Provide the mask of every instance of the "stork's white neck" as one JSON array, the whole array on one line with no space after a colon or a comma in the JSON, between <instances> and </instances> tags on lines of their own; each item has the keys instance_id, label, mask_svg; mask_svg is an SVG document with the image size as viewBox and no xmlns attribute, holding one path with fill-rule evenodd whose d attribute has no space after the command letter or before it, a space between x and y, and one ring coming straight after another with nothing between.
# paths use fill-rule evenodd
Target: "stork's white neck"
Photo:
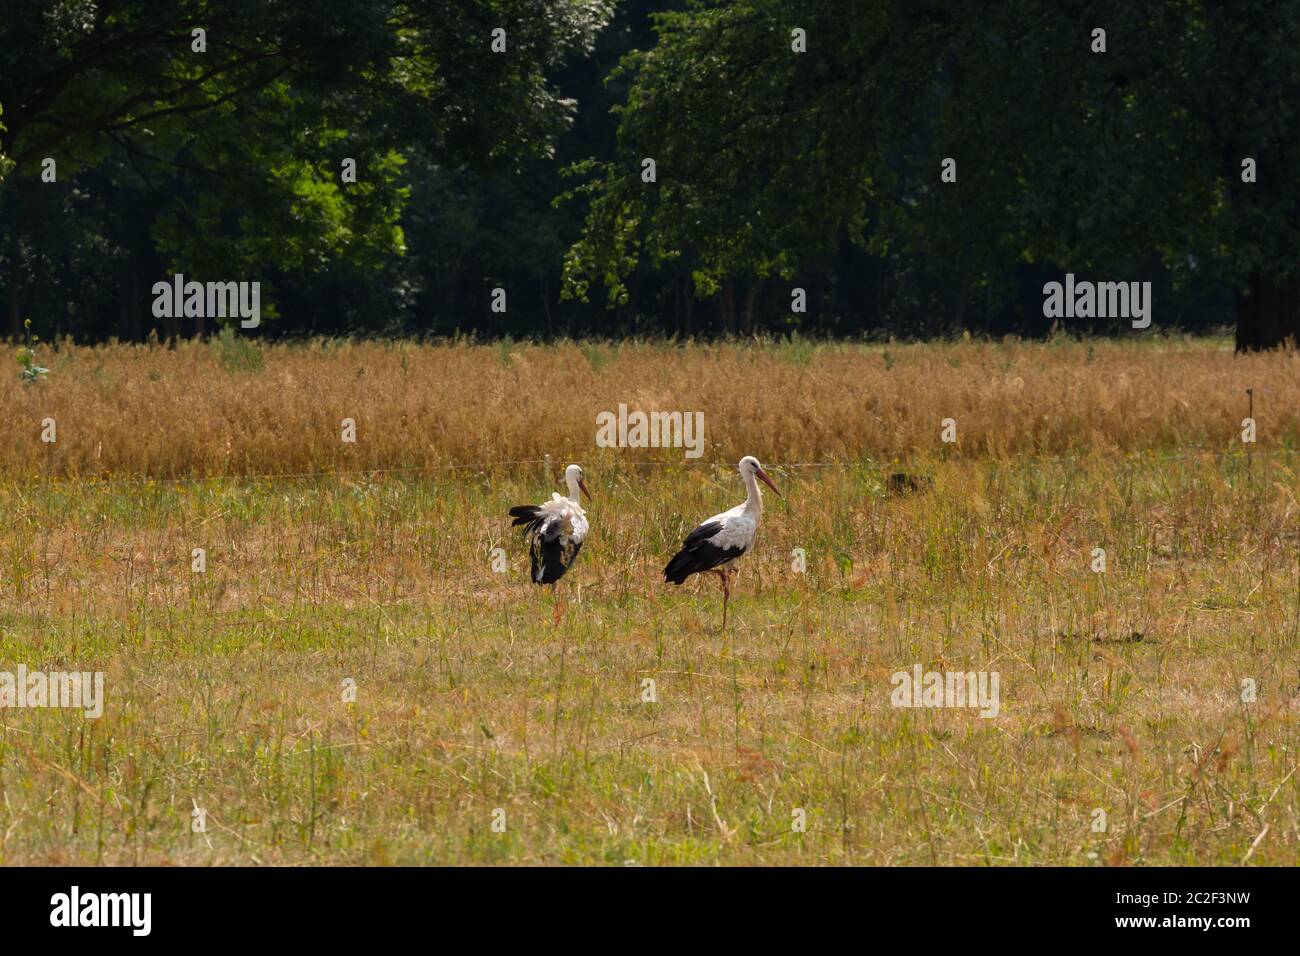
<instances>
[{"instance_id":1,"label":"stork's white neck","mask_svg":"<svg viewBox=\"0 0 1300 956\"><path fill-rule=\"evenodd\" d=\"M747 498L744 506L746 511L761 516L762 508L762 497L755 474L751 472L743 472L743 476L747 489Z\"/></svg>"},{"instance_id":2,"label":"stork's white neck","mask_svg":"<svg viewBox=\"0 0 1300 956\"><path fill-rule=\"evenodd\" d=\"M576 504L580 504L579 496L580 490L578 485L577 478L571 475L566 475L566 481L568 492L568 498Z\"/></svg>"}]
</instances>

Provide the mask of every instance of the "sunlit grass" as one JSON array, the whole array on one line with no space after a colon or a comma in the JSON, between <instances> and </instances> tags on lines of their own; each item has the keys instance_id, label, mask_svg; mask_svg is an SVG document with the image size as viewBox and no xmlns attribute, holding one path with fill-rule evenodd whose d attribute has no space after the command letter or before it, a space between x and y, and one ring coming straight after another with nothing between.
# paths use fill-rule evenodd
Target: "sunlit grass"
<instances>
[{"instance_id":1,"label":"sunlit grass","mask_svg":"<svg viewBox=\"0 0 1300 956\"><path fill-rule=\"evenodd\" d=\"M786 498L769 498L757 551L743 561L726 635L715 581L664 586L658 571L691 523L741 499L735 467L624 464L611 453L582 459L594 496L591 539L555 597L527 583L523 550L507 529L506 507L551 493L563 464L392 476L291 480L9 482L0 486L0 667L104 669L107 709L97 722L63 710L0 710L0 856L5 863L546 863L1177 864L1300 864L1296 502L1298 457L1280 448L1245 456L1161 453L992 458L913 454L912 471L934 479L928 491L889 496L884 462L792 468L755 446ZM990 721L968 711L892 709L890 675L919 663L927 669L998 670L1002 712ZM492 548L508 549L510 573L492 573ZM1106 549L1107 573L1089 571L1093 547ZM194 547L207 549L207 573L190 572ZM191 832L193 806L207 810L207 833ZM806 550L807 573L792 571L793 549ZM1258 701L1242 703L1244 678L1256 681ZM807 811L807 833L791 830L795 808ZM342 701L344 679L356 681L356 703ZM1107 812L1107 831L1092 832L1095 809ZM657 703L643 703L644 680L654 679ZM495 809L505 810L506 832L491 830Z\"/></svg>"}]
</instances>

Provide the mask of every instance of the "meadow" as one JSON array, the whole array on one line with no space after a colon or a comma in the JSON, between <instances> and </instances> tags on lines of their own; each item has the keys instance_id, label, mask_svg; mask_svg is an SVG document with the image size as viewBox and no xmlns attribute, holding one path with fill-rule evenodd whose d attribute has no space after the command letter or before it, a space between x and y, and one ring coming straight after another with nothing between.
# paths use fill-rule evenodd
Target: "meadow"
<instances>
[{"instance_id":1,"label":"meadow","mask_svg":"<svg viewBox=\"0 0 1300 956\"><path fill-rule=\"evenodd\" d=\"M1300 862L1300 653L1297 515L1300 390L1289 355L1234 357L1220 340L827 346L809 343L484 345L324 344L261 347L230 339L178 347L45 348L46 381L1 383L0 668L104 670L107 702L99 720L65 709L0 709L0 862L7 864L444 864L1295 865ZM665 586L658 572L692 524L744 497L734 462L745 452L759 456L785 497L768 496L757 549L741 563L725 633L716 581ZM590 541L554 594L532 586L505 509L550 495L567 460L582 462L592 491ZM704 411L708 451L694 464L674 450L595 449L595 413L618 405ZM1000 673L1000 713L891 707L891 675L914 668ZM1250 387L1259 442L1240 442ZM357 421L357 443L340 442L340 418ZM958 443L939 441L941 419L956 419ZM44 417L56 418L58 441L38 440ZM206 570L192 571L193 548L205 549ZM494 548L509 556L506 574L493 569Z\"/></svg>"}]
</instances>

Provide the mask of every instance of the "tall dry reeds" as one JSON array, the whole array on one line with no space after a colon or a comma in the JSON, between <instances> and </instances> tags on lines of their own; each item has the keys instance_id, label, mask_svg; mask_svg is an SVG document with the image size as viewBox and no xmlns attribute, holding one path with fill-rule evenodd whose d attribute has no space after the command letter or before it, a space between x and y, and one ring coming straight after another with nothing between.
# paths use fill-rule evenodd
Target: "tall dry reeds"
<instances>
[{"instance_id":1,"label":"tall dry reeds","mask_svg":"<svg viewBox=\"0 0 1300 956\"><path fill-rule=\"evenodd\" d=\"M38 359L52 370L42 383L23 384L16 373L0 375L1 477L96 475L171 477L428 468L556 456L595 459L596 414L618 408L705 413L705 460L733 461L750 452L773 462L950 455L1113 452L1153 448L1239 448L1248 387L1253 389L1260 447L1295 443L1300 436L1300 383L1293 355L1236 356L1219 340L886 345L757 344L498 345L322 342L263 346L230 339L165 346L43 347ZM625 449L616 453L629 461L682 458L679 449ZM958 445L940 443L941 422L956 420ZM341 441L343 418L356 421L356 443ZM54 419L56 442L42 442L45 420Z\"/></svg>"}]
</instances>

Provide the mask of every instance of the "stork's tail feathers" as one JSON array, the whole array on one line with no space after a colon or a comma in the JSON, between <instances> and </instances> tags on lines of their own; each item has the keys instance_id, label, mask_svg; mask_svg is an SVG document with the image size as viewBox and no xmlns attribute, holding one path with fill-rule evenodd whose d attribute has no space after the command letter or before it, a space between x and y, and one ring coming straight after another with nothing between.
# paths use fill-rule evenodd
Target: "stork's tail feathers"
<instances>
[{"instance_id":1,"label":"stork's tail feathers","mask_svg":"<svg viewBox=\"0 0 1300 956\"><path fill-rule=\"evenodd\" d=\"M668 563L663 572L665 580L676 585L683 584L687 577L698 570L692 551L688 549L684 549L676 554Z\"/></svg>"},{"instance_id":2,"label":"stork's tail feathers","mask_svg":"<svg viewBox=\"0 0 1300 956\"><path fill-rule=\"evenodd\" d=\"M509 515L514 519L511 523L512 526L524 526L525 534L539 518L541 509L536 506L527 505L523 506L516 506L509 509Z\"/></svg>"}]
</instances>

